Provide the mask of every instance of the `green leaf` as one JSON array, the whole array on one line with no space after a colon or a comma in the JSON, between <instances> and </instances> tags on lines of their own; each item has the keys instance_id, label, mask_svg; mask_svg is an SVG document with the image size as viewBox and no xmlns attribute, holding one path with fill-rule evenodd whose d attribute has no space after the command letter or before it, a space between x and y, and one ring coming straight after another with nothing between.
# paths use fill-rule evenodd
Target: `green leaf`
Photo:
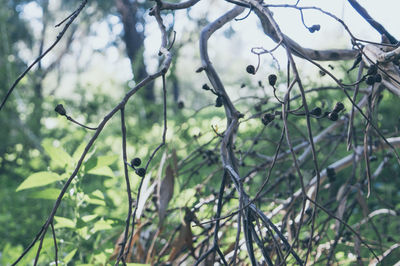
<instances>
[{"instance_id":1,"label":"green leaf","mask_svg":"<svg viewBox=\"0 0 400 266\"><path fill-rule=\"evenodd\" d=\"M118 156L114 155L110 155L112 156L102 156L96 157L92 156L85 164L85 170L87 171L98 168L102 168L106 166L108 166L114 163L118 158Z\"/></svg>"},{"instance_id":2,"label":"green leaf","mask_svg":"<svg viewBox=\"0 0 400 266\"><path fill-rule=\"evenodd\" d=\"M42 142L42 145L44 149L51 159L55 164L61 167L65 167L67 165L71 164L73 161L71 157L65 150L60 147L54 147L51 142L50 140L46 140Z\"/></svg>"},{"instance_id":3,"label":"green leaf","mask_svg":"<svg viewBox=\"0 0 400 266\"><path fill-rule=\"evenodd\" d=\"M95 168L87 172L89 174L95 175L104 176L114 177L114 173L112 171L110 167L106 166L99 168Z\"/></svg>"},{"instance_id":4,"label":"green leaf","mask_svg":"<svg viewBox=\"0 0 400 266\"><path fill-rule=\"evenodd\" d=\"M48 188L43 190L31 193L30 196L31 198L44 199L53 200L57 199L61 191L60 189L50 188Z\"/></svg>"},{"instance_id":5,"label":"green leaf","mask_svg":"<svg viewBox=\"0 0 400 266\"><path fill-rule=\"evenodd\" d=\"M110 220L104 221L106 220L100 220L95 223L93 228L89 231L93 234L97 232L97 231L106 230L112 229L112 228L111 224L114 223Z\"/></svg>"},{"instance_id":6,"label":"green leaf","mask_svg":"<svg viewBox=\"0 0 400 266\"><path fill-rule=\"evenodd\" d=\"M96 190L95 191L91 193L91 195L100 199L104 199L104 197L103 193L99 190L98 189Z\"/></svg>"},{"instance_id":7,"label":"green leaf","mask_svg":"<svg viewBox=\"0 0 400 266\"><path fill-rule=\"evenodd\" d=\"M67 265L72 259L76 253L77 252L77 248L75 249L74 249L65 256L63 262L64 260L65 265Z\"/></svg>"},{"instance_id":8,"label":"green leaf","mask_svg":"<svg viewBox=\"0 0 400 266\"><path fill-rule=\"evenodd\" d=\"M86 222L82 219L78 217L77 220L75 227L75 228L79 229L82 228L86 226Z\"/></svg>"},{"instance_id":9,"label":"green leaf","mask_svg":"<svg viewBox=\"0 0 400 266\"><path fill-rule=\"evenodd\" d=\"M58 174L51 172L46 172L42 172L34 173L27 178L20 184L16 190L17 191L19 191L31 188L44 186L58 181L62 179Z\"/></svg>"},{"instance_id":10,"label":"green leaf","mask_svg":"<svg viewBox=\"0 0 400 266\"><path fill-rule=\"evenodd\" d=\"M82 219L84 222L88 222L92 220L93 220L99 216L96 214L92 214L94 215L87 215L82 217Z\"/></svg>"},{"instance_id":11,"label":"green leaf","mask_svg":"<svg viewBox=\"0 0 400 266\"><path fill-rule=\"evenodd\" d=\"M88 228L89 227L85 226L82 228L78 228L76 231L80 237L81 236L83 239L88 240L91 236L92 235L88 233Z\"/></svg>"},{"instance_id":12,"label":"green leaf","mask_svg":"<svg viewBox=\"0 0 400 266\"><path fill-rule=\"evenodd\" d=\"M72 220L68 218L56 216L54 218L56 222L55 226L54 227L55 229L62 228L75 228L75 222Z\"/></svg>"},{"instance_id":13,"label":"green leaf","mask_svg":"<svg viewBox=\"0 0 400 266\"><path fill-rule=\"evenodd\" d=\"M74 161L78 161L84 151L85 148L87 144L86 142L82 142L76 149L73 154L72 157Z\"/></svg>"},{"instance_id":14,"label":"green leaf","mask_svg":"<svg viewBox=\"0 0 400 266\"><path fill-rule=\"evenodd\" d=\"M174 206L181 207L188 206L190 203L191 202L195 201L196 190L192 188L190 188L180 192L178 196L175 197L175 202Z\"/></svg>"},{"instance_id":15,"label":"green leaf","mask_svg":"<svg viewBox=\"0 0 400 266\"><path fill-rule=\"evenodd\" d=\"M87 203L97 205L106 206L106 204L104 200L100 199L94 199L87 196L86 201Z\"/></svg>"},{"instance_id":16,"label":"green leaf","mask_svg":"<svg viewBox=\"0 0 400 266\"><path fill-rule=\"evenodd\" d=\"M150 264L146 264L136 263L126 263L127 266L150 266Z\"/></svg>"}]
</instances>

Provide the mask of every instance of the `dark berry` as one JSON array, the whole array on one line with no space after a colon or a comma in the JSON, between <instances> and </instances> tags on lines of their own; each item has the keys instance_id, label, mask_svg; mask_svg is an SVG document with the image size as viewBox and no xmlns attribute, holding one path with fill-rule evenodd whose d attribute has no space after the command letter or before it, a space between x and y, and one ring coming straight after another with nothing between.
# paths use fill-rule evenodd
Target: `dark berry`
<instances>
[{"instance_id":1,"label":"dark berry","mask_svg":"<svg viewBox=\"0 0 400 266\"><path fill-rule=\"evenodd\" d=\"M322 70L319 71L320 76L325 76L326 74L327 73Z\"/></svg>"},{"instance_id":2,"label":"dark berry","mask_svg":"<svg viewBox=\"0 0 400 266\"><path fill-rule=\"evenodd\" d=\"M137 170L135 171L138 176L143 177L145 176L146 172L145 168L137 168L139 169L135 169Z\"/></svg>"},{"instance_id":3,"label":"dark berry","mask_svg":"<svg viewBox=\"0 0 400 266\"><path fill-rule=\"evenodd\" d=\"M141 162L141 159L137 157L133 159L132 158L131 165L134 166L136 166L134 167L140 166Z\"/></svg>"},{"instance_id":4,"label":"dark berry","mask_svg":"<svg viewBox=\"0 0 400 266\"><path fill-rule=\"evenodd\" d=\"M270 85L273 86L275 85L277 80L277 76L274 74L272 74L268 76L268 80Z\"/></svg>"},{"instance_id":5,"label":"dark berry","mask_svg":"<svg viewBox=\"0 0 400 266\"><path fill-rule=\"evenodd\" d=\"M183 109L184 107L184 102L183 101L179 101L178 104L178 109Z\"/></svg>"},{"instance_id":6,"label":"dark berry","mask_svg":"<svg viewBox=\"0 0 400 266\"><path fill-rule=\"evenodd\" d=\"M223 105L223 101L221 96L218 96L216 99L215 107L216 106L217 107L221 107Z\"/></svg>"},{"instance_id":7,"label":"dark berry","mask_svg":"<svg viewBox=\"0 0 400 266\"><path fill-rule=\"evenodd\" d=\"M331 112L335 112L338 113L344 109L344 107L343 103L339 102L337 102L335 106L333 111Z\"/></svg>"},{"instance_id":8,"label":"dark berry","mask_svg":"<svg viewBox=\"0 0 400 266\"><path fill-rule=\"evenodd\" d=\"M267 125L275 119L275 115L270 113L267 113L263 115L262 119L262 123L265 125Z\"/></svg>"},{"instance_id":9,"label":"dark berry","mask_svg":"<svg viewBox=\"0 0 400 266\"><path fill-rule=\"evenodd\" d=\"M310 114L316 116L320 116L322 112L321 108L317 107L313 108L310 112Z\"/></svg>"},{"instance_id":10,"label":"dark berry","mask_svg":"<svg viewBox=\"0 0 400 266\"><path fill-rule=\"evenodd\" d=\"M55 111L60 115L66 116L64 115L66 115L66 111L63 106L62 104L58 104L55 109Z\"/></svg>"},{"instance_id":11,"label":"dark berry","mask_svg":"<svg viewBox=\"0 0 400 266\"><path fill-rule=\"evenodd\" d=\"M246 84L242 83L240 87L241 88L247 87L246 86Z\"/></svg>"},{"instance_id":12,"label":"dark berry","mask_svg":"<svg viewBox=\"0 0 400 266\"><path fill-rule=\"evenodd\" d=\"M321 29L321 25L317 24L313 25L309 28L307 29L312 33L313 33L320 30Z\"/></svg>"},{"instance_id":13,"label":"dark berry","mask_svg":"<svg viewBox=\"0 0 400 266\"><path fill-rule=\"evenodd\" d=\"M203 84L202 89L205 90L211 90L209 86L207 84Z\"/></svg>"},{"instance_id":14,"label":"dark berry","mask_svg":"<svg viewBox=\"0 0 400 266\"><path fill-rule=\"evenodd\" d=\"M382 76L380 74L376 74L374 77L374 79L376 83L380 83L382 80Z\"/></svg>"},{"instance_id":15,"label":"dark berry","mask_svg":"<svg viewBox=\"0 0 400 266\"><path fill-rule=\"evenodd\" d=\"M316 25L313 25L309 28L308 28L311 33L315 33L313 32L318 31L320 30L320 25L318 24L314 24Z\"/></svg>"},{"instance_id":16,"label":"dark berry","mask_svg":"<svg viewBox=\"0 0 400 266\"><path fill-rule=\"evenodd\" d=\"M366 80L366 84L371 85L373 85L375 82L375 78L372 76L368 76Z\"/></svg>"},{"instance_id":17,"label":"dark berry","mask_svg":"<svg viewBox=\"0 0 400 266\"><path fill-rule=\"evenodd\" d=\"M371 65L368 70L367 73L367 75L375 75L377 72L377 66L375 65Z\"/></svg>"},{"instance_id":18,"label":"dark berry","mask_svg":"<svg viewBox=\"0 0 400 266\"><path fill-rule=\"evenodd\" d=\"M254 76L255 72L255 67L252 65L248 65L246 68L246 70L249 74L253 74Z\"/></svg>"},{"instance_id":19,"label":"dark berry","mask_svg":"<svg viewBox=\"0 0 400 266\"><path fill-rule=\"evenodd\" d=\"M332 121L337 121L338 119L338 114L335 112L330 112L328 116L328 118Z\"/></svg>"},{"instance_id":20,"label":"dark berry","mask_svg":"<svg viewBox=\"0 0 400 266\"><path fill-rule=\"evenodd\" d=\"M329 168L329 166L326 170L327 172L327 176L329 180L330 183L331 181L331 183L335 181L336 176L336 172L335 172L334 168Z\"/></svg>"}]
</instances>

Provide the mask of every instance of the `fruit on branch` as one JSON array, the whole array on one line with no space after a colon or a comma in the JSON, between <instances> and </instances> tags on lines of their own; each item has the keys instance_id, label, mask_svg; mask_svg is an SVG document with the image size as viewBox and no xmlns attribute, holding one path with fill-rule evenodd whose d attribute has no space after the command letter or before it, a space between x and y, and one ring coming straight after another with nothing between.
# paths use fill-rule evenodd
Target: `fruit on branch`
<instances>
[{"instance_id":1,"label":"fruit on branch","mask_svg":"<svg viewBox=\"0 0 400 266\"><path fill-rule=\"evenodd\" d=\"M314 33L315 31L319 31L320 29L320 25L319 24L316 24L312 25L312 26L308 28L310 32L310 33Z\"/></svg>"},{"instance_id":2,"label":"fruit on branch","mask_svg":"<svg viewBox=\"0 0 400 266\"><path fill-rule=\"evenodd\" d=\"M221 107L223 104L223 100L221 96L218 96L216 99L215 107L216 106L217 107Z\"/></svg>"},{"instance_id":3,"label":"fruit on branch","mask_svg":"<svg viewBox=\"0 0 400 266\"><path fill-rule=\"evenodd\" d=\"M137 168L135 172L138 176L143 177L145 176L146 172L145 168Z\"/></svg>"},{"instance_id":4,"label":"fruit on branch","mask_svg":"<svg viewBox=\"0 0 400 266\"><path fill-rule=\"evenodd\" d=\"M253 75L257 72L255 72L255 67L253 65L249 65L246 67L246 71L250 74L254 74Z\"/></svg>"},{"instance_id":5,"label":"fruit on branch","mask_svg":"<svg viewBox=\"0 0 400 266\"><path fill-rule=\"evenodd\" d=\"M327 176L329 180L330 183L331 181L331 183L335 181L336 177L336 173L334 169L335 168L329 168L329 166L326 170L327 172Z\"/></svg>"},{"instance_id":6,"label":"fruit on branch","mask_svg":"<svg viewBox=\"0 0 400 266\"><path fill-rule=\"evenodd\" d=\"M55 109L56 112L60 115L64 116L66 115L66 111L63 106L62 104L58 104Z\"/></svg>"},{"instance_id":7,"label":"fruit on branch","mask_svg":"<svg viewBox=\"0 0 400 266\"><path fill-rule=\"evenodd\" d=\"M380 83L382 80L382 76L380 74L376 74L374 77L374 79L376 83Z\"/></svg>"},{"instance_id":8,"label":"fruit on branch","mask_svg":"<svg viewBox=\"0 0 400 266\"><path fill-rule=\"evenodd\" d=\"M322 109L320 107L317 107L313 108L310 112L310 114L316 116L320 116L322 112Z\"/></svg>"},{"instance_id":9,"label":"fruit on branch","mask_svg":"<svg viewBox=\"0 0 400 266\"><path fill-rule=\"evenodd\" d=\"M339 102L337 102L332 112L334 112L338 113L344 109L344 107L343 103Z\"/></svg>"},{"instance_id":10,"label":"fruit on branch","mask_svg":"<svg viewBox=\"0 0 400 266\"><path fill-rule=\"evenodd\" d=\"M262 120L262 122L265 126L267 125L275 119L275 115L270 113L265 113L267 114L264 114L261 120Z\"/></svg>"},{"instance_id":11,"label":"fruit on branch","mask_svg":"<svg viewBox=\"0 0 400 266\"><path fill-rule=\"evenodd\" d=\"M179 101L177 107L178 105L178 109L183 109L184 107L184 102L183 101Z\"/></svg>"},{"instance_id":12,"label":"fruit on branch","mask_svg":"<svg viewBox=\"0 0 400 266\"><path fill-rule=\"evenodd\" d=\"M202 89L208 91L206 90L211 90L209 86L207 85L209 84L203 84Z\"/></svg>"},{"instance_id":13,"label":"fruit on branch","mask_svg":"<svg viewBox=\"0 0 400 266\"><path fill-rule=\"evenodd\" d=\"M268 80L270 85L273 86L275 85L277 80L277 76L274 74L272 74L268 76Z\"/></svg>"},{"instance_id":14,"label":"fruit on branch","mask_svg":"<svg viewBox=\"0 0 400 266\"><path fill-rule=\"evenodd\" d=\"M138 165L139 167L141 163L141 159L137 157L131 160L131 165L137 167Z\"/></svg>"},{"instance_id":15,"label":"fruit on branch","mask_svg":"<svg viewBox=\"0 0 400 266\"><path fill-rule=\"evenodd\" d=\"M367 75L375 75L377 72L377 66L375 65L371 65L368 70L367 73Z\"/></svg>"},{"instance_id":16,"label":"fruit on branch","mask_svg":"<svg viewBox=\"0 0 400 266\"><path fill-rule=\"evenodd\" d=\"M366 80L366 84L371 85L373 85L375 83L375 79L374 76L368 76Z\"/></svg>"},{"instance_id":17,"label":"fruit on branch","mask_svg":"<svg viewBox=\"0 0 400 266\"><path fill-rule=\"evenodd\" d=\"M338 113L334 112L330 112L328 115L328 118L332 121L337 121L338 119Z\"/></svg>"}]
</instances>

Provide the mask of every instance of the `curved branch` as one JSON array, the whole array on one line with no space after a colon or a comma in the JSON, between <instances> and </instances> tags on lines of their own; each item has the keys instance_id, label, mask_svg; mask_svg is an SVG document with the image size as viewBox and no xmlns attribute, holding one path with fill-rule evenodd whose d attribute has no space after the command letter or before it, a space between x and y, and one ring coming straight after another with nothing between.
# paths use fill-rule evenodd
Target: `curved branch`
<instances>
[{"instance_id":1,"label":"curved branch","mask_svg":"<svg viewBox=\"0 0 400 266\"><path fill-rule=\"evenodd\" d=\"M19 83L32 68L38 63L55 47L62 38L72 23L77 17L86 5L88 0L84 0L78 8L68 17L68 21L64 27L61 31L57 36L56 39L50 47L43 53L32 62L18 78L17 78L9 89L6 95L0 105L0 111L1 111L9 97L11 95L15 88ZM65 20L58 24L59 25L60 25L65 22Z\"/></svg>"},{"instance_id":2,"label":"curved branch","mask_svg":"<svg viewBox=\"0 0 400 266\"><path fill-rule=\"evenodd\" d=\"M381 34L384 34L389 40L391 44L395 44L398 43L398 42L395 37L394 37L378 22L371 17L365 8L364 8L355 0L348 0L348 1L350 4L371 26Z\"/></svg>"},{"instance_id":3,"label":"curved branch","mask_svg":"<svg viewBox=\"0 0 400 266\"><path fill-rule=\"evenodd\" d=\"M299 44L283 33L284 40L286 40L286 44L290 49L293 53L295 55L301 58L307 57L313 60L322 61L327 61L348 60L355 59L358 53L356 50L342 49L318 50L303 47ZM264 33L271 38L274 42L278 43L282 42L273 26L267 18L263 16L259 16Z\"/></svg>"},{"instance_id":4,"label":"curved branch","mask_svg":"<svg viewBox=\"0 0 400 266\"><path fill-rule=\"evenodd\" d=\"M160 10L172 10L185 9L193 6L201 0L189 0L179 3L161 2Z\"/></svg>"}]
</instances>

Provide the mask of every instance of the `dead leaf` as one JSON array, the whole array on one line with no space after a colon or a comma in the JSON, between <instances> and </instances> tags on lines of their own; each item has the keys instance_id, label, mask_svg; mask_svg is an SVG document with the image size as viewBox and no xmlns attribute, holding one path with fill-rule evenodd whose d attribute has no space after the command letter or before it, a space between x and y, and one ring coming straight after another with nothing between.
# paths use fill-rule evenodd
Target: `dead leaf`
<instances>
[{"instance_id":1,"label":"dead leaf","mask_svg":"<svg viewBox=\"0 0 400 266\"><path fill-rule=\"evenodd\" d=\"M192 233L190 224L192 220L192 217L195 217L193 213L192 214L188 208L187 208L185 212L185 218L182 224L182 226L180 230L178 238L176 238L172 245L172 247L168 261L172 261L176 259L181 251L185 248L187 248L192 251L193 251L193 235Z\"/></svg>"},{"instance_id":2,"label":"dead leaf","mask_svg":"<svg viewBox=\"0 0 400 266\"><path fill-rule=\"evenodd\" d=\"M142 230L142 225L140 224L138 224L137 229L135 233L131 242L131 244L128 251L129 238L128 237L127 244L125 247L125 252L129 251L128 252L126 262L132 262L132 256L133 248L134 244L138 241L140 234L141 228ZM109 259L109 261L117 259L118 256L121 250L121 243L122 243L124 239L124 235L125 231L123 231L120 235L118 239L115 243L114 250ZM143 225L145 224L144 222Z\"/></svg>"}]
</instances>

